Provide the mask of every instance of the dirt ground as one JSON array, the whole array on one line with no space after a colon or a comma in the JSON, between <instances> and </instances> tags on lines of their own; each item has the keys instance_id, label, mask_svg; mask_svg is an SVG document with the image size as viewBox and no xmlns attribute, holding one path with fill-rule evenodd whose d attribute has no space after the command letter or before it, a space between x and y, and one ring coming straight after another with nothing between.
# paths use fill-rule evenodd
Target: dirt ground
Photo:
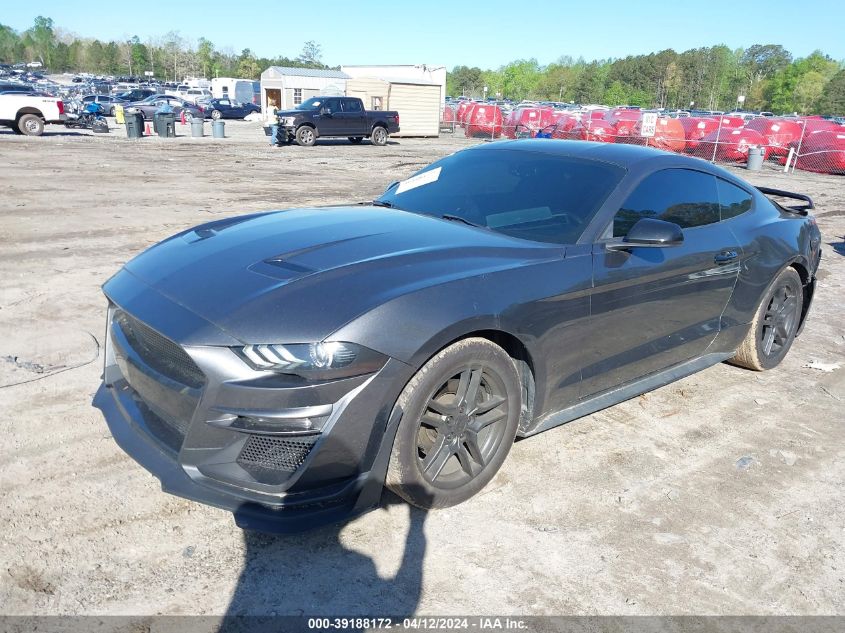
<instances>
[{"instance_id":1,"label":"dirt ground","mask_svg":"<svg viewBox=\"0 0 845 633\"><path fill-rule=\"evenodd\" d=\"M842 316L845 285L845 178L821 175L742 172L751 182L807 192L814 197L825 246L816 301L805 330L780 368L759 374L722 364L664 388L516 444L498 477L476 498L458 507L426 514L387 498L383 507L348 524L298 536L276 537L242 533L227 513L161 493L156 480L117 448L91 399L99 383L106 303L99 286L127 260L168 234L211 219L258 210L371 199L390 182L471 143L463 138L397 139L384 148L330 141L313 148L270 148L258 124L227 122L228 139L190 139L188 127L177 126L181 138L128 141L120 128L100 137L51 126L42 138L23 138L0 129L0 548L0 613L5 614L688 614L845 614L845 415L845 320ZM812 362L844 366L831 372L807 367Z\"/></svg>"}]
</instances>

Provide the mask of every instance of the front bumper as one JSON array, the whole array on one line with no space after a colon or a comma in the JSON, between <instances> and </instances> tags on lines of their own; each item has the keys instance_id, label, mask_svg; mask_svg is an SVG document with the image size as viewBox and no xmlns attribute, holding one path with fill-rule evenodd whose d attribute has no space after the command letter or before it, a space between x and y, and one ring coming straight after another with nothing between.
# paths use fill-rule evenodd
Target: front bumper
<instances>
[{"instance_id":1,"label":"front bumper","mask_svg":"<svg viewBox=\"0 0 845 633\"><path fill-rule=\"evenodd\" d=\"M253 372L226 347L181 346L206 376L202 384L185 385L162 373L161 368L136 352L121 328L113 324L114 306L109 312L104 380L92 404L102 411L114 439L130 456L159 479L165 492L232 511L239 527L268 532L296 532L347 519L378 506L392 444L401 414L392 406L411 374L411 367L392 358L374 375L317 384L277 384L265 377L256 380ZM237 418L232 412L260 412L283 419L302 414L321 415L321 433L279 435L237 428L231 422Z\"/></svg>"}]
</instances>

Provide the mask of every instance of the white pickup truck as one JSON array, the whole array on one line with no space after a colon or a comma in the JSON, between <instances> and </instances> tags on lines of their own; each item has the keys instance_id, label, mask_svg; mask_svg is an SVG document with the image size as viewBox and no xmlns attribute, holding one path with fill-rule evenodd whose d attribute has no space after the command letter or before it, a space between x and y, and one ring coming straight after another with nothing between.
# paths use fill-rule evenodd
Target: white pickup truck
<instances>
[{"instance_id":1,"label":"white pickup truck","mask_svg":"<svg viewBox=\"0 0 845 633\"><path fill-rule=\"evenodd\" d=\"M38 95L21 92L5 92L0 94L0 126L10 127L15 133L33 136L40 136L43 132L46 123L63 123L66 117L62 100L58 98Z\"/></svg>"}]
</instances>

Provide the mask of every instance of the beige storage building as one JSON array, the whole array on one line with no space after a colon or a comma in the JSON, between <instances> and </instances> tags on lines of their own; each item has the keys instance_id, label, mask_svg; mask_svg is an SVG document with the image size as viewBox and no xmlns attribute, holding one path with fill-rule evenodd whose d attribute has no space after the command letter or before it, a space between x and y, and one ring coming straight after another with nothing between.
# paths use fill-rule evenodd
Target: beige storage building
<instances>
[{"instance_id":1,"label":"beige storage building","mask_svg":"<svg viewBox=\"0 0 845 633\"><path fill-rule=\"evenodd\" d=\"M362 98L366 110L394 110L398 112L400 123L400 133L391 136L408 137L435 137L439 135L439 127L441 107L441 85L422 80L360 77L346 80L346 96Z\"/></svg>"},{"instance_id":2,"label":"beige storage building","mask_svg":"<svg viewBox=\"0 0 845 633\"><path fill-rule=\"evenodd\" d=\"M349 76L342 71L272 66L261 73L261 101L262 113L265 112L269 97L275 101L277 109L289 110L311 97L326 95L336 96L343 95L346 89L346 82Z\"/></svg>"}]
</instances>

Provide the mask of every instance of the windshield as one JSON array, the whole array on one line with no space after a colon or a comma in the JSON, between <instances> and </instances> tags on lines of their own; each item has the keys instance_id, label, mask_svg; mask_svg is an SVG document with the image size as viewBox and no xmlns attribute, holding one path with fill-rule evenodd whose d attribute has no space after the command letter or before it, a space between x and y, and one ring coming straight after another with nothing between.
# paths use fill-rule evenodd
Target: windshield
<instances>
[{"instance_id":1,"label":"windshield","mask_svg":"<svg viewBox=\"0 0 845 633\"><path fill-rule=\"evenodd\" d=\"M576 242L586 226L624 175L624 170L609 164L546 153L520 150L481 149L462 151L439 161L389 189L375 202L407 211L440 217L446 216L511 236L547 243L568 244Z\"/></svg>"},{"instance_id":2,"label":"windshield","mask_svg":"<svg viewBox=\"0 0 845 633\"><path fill-rule=\"evenodd\" d=\"M313 97L303 102L295 107L295 109L302 110L317 110L323 103L325 99L317 97Z\"/></svg>"}]
</instances>

